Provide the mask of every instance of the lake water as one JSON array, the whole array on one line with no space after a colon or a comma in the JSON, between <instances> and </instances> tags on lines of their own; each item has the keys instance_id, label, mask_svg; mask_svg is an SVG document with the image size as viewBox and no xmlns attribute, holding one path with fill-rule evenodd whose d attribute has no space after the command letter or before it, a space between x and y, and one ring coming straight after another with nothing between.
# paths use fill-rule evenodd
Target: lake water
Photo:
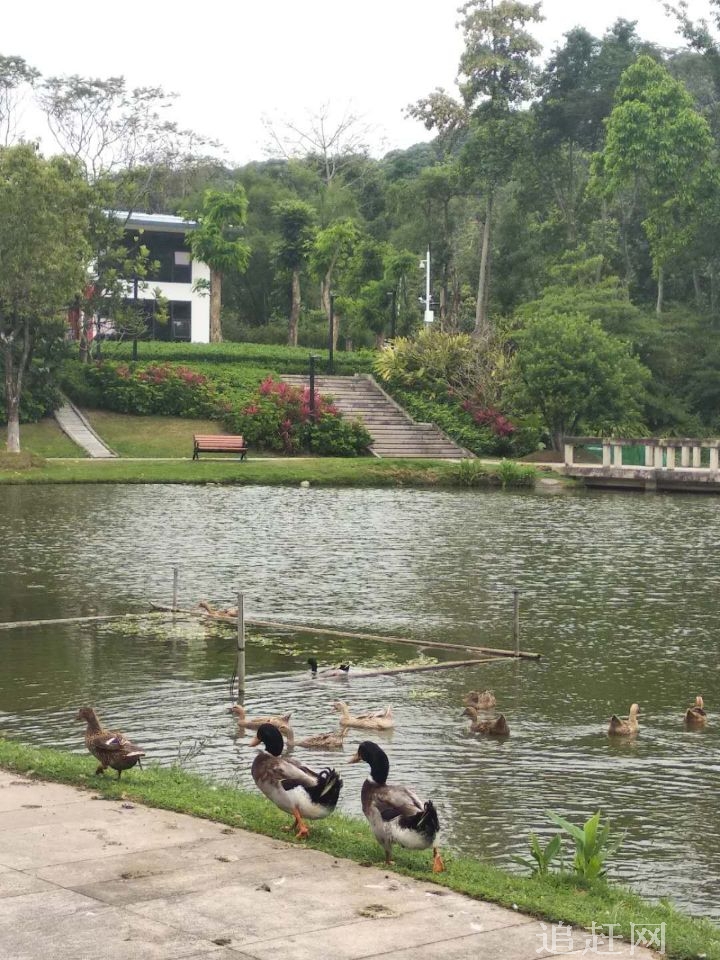
<instances>
[{"instance_id":1,"label":"lake water","mask_svg":"<svg viewBox=\"0 0 720 960\"><path fill-rule=\"evenodd\" d=\"M552 809L579 823L600 808L626 836L610 872L648 896L668 896L684 908L720 919L720 818L716 801L720 776L718 498L590 493L570 494L295 489L116 485L0 488L0 621L147 611L152 600L170 603L173 564L180 568L180 604L189 607L202 598L230 605L239 586L246 592L247 617L335 625L344 629L501 647L512 646L512 587L521 589L523 648L543 653L541 662L499 661L469 669L333 681L310 681L304 661L312 653L324 664L350 658L357 670L431 656L441 660L465 658L463 653L268 631L249 631L246 706L252 714L292 710L296 736L328 731L336 724L329 703L340 696L355 710L392 703L398 725L393 733L373 735L389 753L392 779L407 782L436 802L443 822L442 845L511 867L511 854L526 854L528 833L553 834L544 812ZM105 724L126 730L161 764L178 762L219 779L252 786L248 770L254 753L227 713L235 644L233 630L188 619L147 620L0 630L0 731L29 741L83 752L82 728L73 718L79 706L93 703ZM510 739L497 743L468 734L461 713L462 692L491 686L512 730ZM359 813L359 790L367 768L344 763L363 732L350 732L344 754L297 752L305 761L343 769L342 810ZM610 713L626 714L633 700L641 704L641 732L636 741L613 743L604 735ZM686 732L681 714L700 692L712 717L706 731Z\"/></svg>"}]
</instances>

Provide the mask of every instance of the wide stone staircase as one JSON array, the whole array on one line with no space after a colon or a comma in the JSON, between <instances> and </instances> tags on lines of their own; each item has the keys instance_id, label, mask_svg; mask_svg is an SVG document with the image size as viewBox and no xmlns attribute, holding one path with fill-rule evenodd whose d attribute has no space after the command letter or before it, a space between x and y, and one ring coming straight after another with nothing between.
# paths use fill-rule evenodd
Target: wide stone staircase
<instances>
[{"instance_id":1,"label":"wide stone staircase","mask_svg":"<svg viewBox=\"0 0 720 960\"><path fill-rule=\"evenodd\" d=\"M373 439L370 450L377 457L452 459L468 458L474 455L454 442L433 424L415 422L392 398L387 395L370 375L348 376L315 376L316 391L323 395L330 395L339 410L346 418L361 420ZM309 376L285 375L281 380L296 386L309 386Z\"/></svg>"}]
</instances>

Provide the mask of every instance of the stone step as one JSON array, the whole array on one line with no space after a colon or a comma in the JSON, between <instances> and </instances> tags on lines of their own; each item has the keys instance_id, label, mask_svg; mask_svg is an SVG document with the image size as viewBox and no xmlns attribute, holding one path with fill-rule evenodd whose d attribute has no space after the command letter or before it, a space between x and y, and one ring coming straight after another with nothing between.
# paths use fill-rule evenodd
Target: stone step
<instances>
[{"instance_id":1,"label":"stone step","mask_svg":"<svg viewBox=\"0 0 720 960\"><path fill-rule=\"evenodd\" d=\"M416 423L405 411L386 396L372 378L365 376L339 377L320 375L315 377L315 388L320 394L331 396L333 401L342 414L349 419L360 419L372 437L371 451L378 456L385 457L439 459L458 459L469 456L468 452L448 439L435 425ZM288 375L282 377L283 381L296 386L309 386L308 375Z\"/></svg>"}]
</instances>

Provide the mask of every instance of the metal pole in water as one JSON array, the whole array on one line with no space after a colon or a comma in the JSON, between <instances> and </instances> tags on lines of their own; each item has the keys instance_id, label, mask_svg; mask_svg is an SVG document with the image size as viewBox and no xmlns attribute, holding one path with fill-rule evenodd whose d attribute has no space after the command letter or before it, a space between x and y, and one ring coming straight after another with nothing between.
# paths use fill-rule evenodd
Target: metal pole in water
<instances>
[{"instance_id":1,"label":"metal pole in water","mask_svg":"<svg viewBox=\"0 0 720 960\"><path fill-rule=\"evenodd\" d=\"M242 592L238 592L237 597L237 666L238 688L238 698L242 704L245 690L245 632L244 609L244 596Z\"/></svg>"},{"instance_id":2,"label":"metal pole in water","mask_svg":"<svg viewBox=\"0 0 720 960\"><path fill-rule=\"evenodd\" d=\"M513 605L514 609L513 624L513 634L515 649L515 655L519 658L520 652L520 602L519 597L520 593L519 589L515 588L513 590Z\"/></svg>"},{"instance_id":3,"label":"metal pole in water","mask_svg":"<svg viewBox=\"0 0 720 960\"><path fill-rule=\"evenodd\" d=\"M179 573L179 569L176 565L173 568L173 582L172 605L172 609L174 615L177 609Z\"/></svg>"}]
</instances>

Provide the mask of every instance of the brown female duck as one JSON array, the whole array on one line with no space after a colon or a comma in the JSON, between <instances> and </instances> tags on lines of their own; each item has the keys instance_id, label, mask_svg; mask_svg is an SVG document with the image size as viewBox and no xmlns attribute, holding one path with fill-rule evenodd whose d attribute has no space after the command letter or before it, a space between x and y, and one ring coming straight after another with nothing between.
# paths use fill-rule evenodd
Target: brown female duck
<instances>
[{"instance_id":1,"label":"brown female duck","mask_svg":"<svg viewBox=\"0 0 720 960\"><path fill-rule=\"evenodd\" d=\"M476 713L476 718L471 724L469 730L473 733L477 733L489 736L502 737L506 737L510 735L510 730L504 715L500 714L496 718L479 720Z\"/></svg>"},{"instance_id":2,"label":"brown female duck","mask_svg":"<svg viewBox=\"0 0 720 960\"><path fill-rule=\"evenodd\" d=\"M258 729L262 724L269 723L278 727L285 736L287 732L292 714L288 713L283 715L254 717L248 717L243 705L237 704L230 708L229 712L236 716L239 727L246 727L249 729Z\"/></svg>"},{"instance_id":3,"label":"brown female duck","mask_svg":"<svg viewBox=\"0 0 720 960\"><path fill-rule=\"evenodd\" d=\"M637 736L639 729L638 716L640 712L639 704L635 703L630 706L629 715L627 718L620 718L615 715L611 717L607 733L610 736Z\"/></svg>"},{"instance_id":4,"label":"brown female duck","mask_svg":"<svg viewBox=\"0 0 720 960\"><path fill-rule=\"evenodd\" d=\"M102 728L94 709L87 707L79 709L76 719L87 723L87 728L85 734L85 742L89 752L100 762L95 775L103 773L109 767L117 771L119 780L123 770L129 769L136 765L145 754L144 750L133 743L120 731L109 731Z\"/></svg>"},{"instance_id":5,"label":"brown female duck","mask_svg":"<svg viewBox=\"0 0 720 960\"><path fill-rule=\"evenodd\" d=\"M320 734L307 737L294 743L295 746L314 749L331 750L338 750L343 748L343 741L349 730L346 726L339 731Z\"/></svg>"},{"instance_id":6,"label":"brown female duck","mask_svg":"<svg viewBox=\"0 0 720 960\"><path fill-rule=\"evenodd\" d=\"M463 697L463 703L466 707L478 710L485 710L494 708L497 702L494 694L492 690L486 690L484 691L471 691Z\"/></svg>"},{"instance_id":7,"label":"brown female duck","mask_svg":"<svg viewBox=\"0 0 720 960\"><path fill-rule=\"evenodd\" d=\"M694 705L686 710L684 717L685 726L697 728L706 726L708 721L707 713L704 708L703 696L698 695Z\"/></svg>"}]
</instances>

